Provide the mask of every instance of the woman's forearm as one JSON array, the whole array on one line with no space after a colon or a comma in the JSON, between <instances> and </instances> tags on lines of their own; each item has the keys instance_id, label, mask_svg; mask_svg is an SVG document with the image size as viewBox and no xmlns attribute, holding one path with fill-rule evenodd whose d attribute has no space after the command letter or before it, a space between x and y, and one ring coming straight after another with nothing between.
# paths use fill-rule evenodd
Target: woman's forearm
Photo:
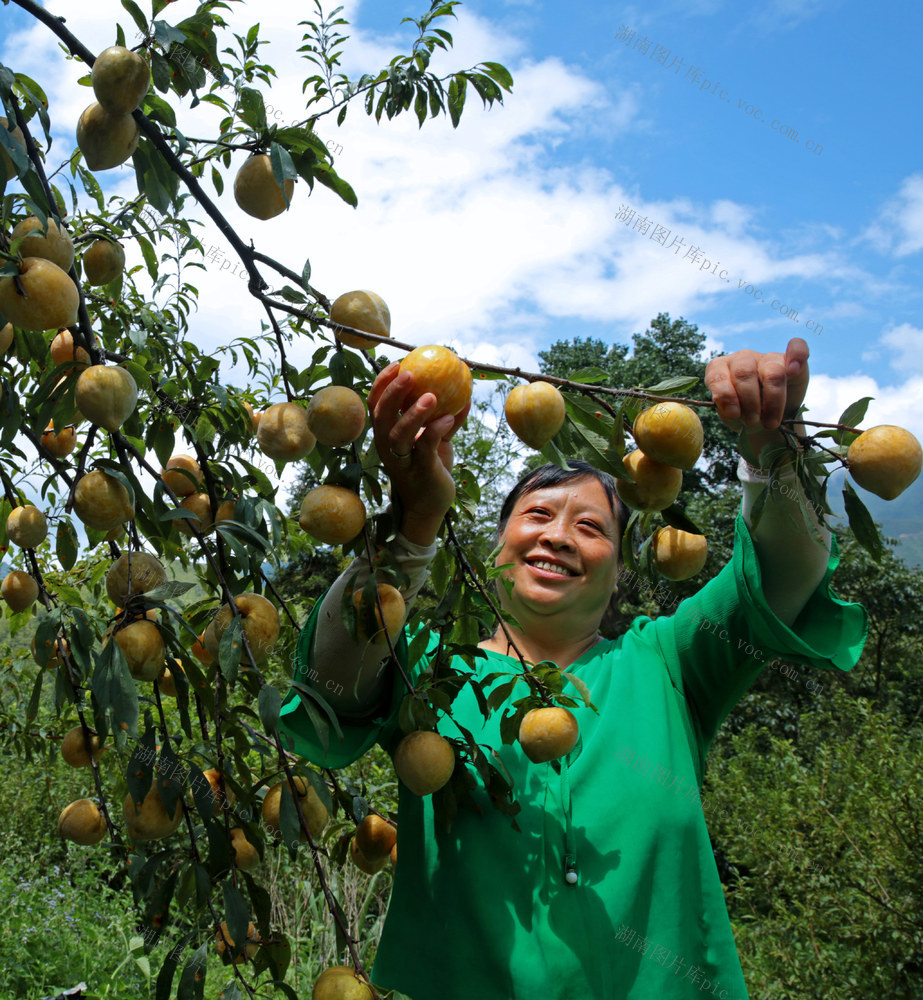
<instances>
[{"instance_id":1,"label":"woman's forearm","mask_svg":"<svg viewBox=\"0 0 923 1000\"><path fill-rule=\"evenodd\" d=\"M790 627L826 573L831 545L829 530L818 517L810 500L804 496L803 488L791 465L786 465L778 470L756 529L752 527L751 512L758 496L768 484L768 472L751 467L741 457L737 473L743 488L742 514L750 532L760 563L763 592L770 607L780 620ZM807 512L807 519L802 511L799 496Z\"/></svg>"},{"instance_id":2,"label":"woman's forearm","mask_svg":"<svg viewBox=\"0 0 923 1000\"><path fill-rule=\"evenodd\" d=\"M334 710L345 717L365 715L380 703L390 687L392 676L387 666L389 654L386 645L355 642L342 622L341 607L346 590L361 589L371 572L366 558L355 559L337 579L322 600L318 616L312 651L303 680L318 690ZM407 585L400 588L408 610L425 581L429 564L436 552L436 544L420 545L399 533L391 544L400 567L410 579Z\"/></svg>"}]
</instances>

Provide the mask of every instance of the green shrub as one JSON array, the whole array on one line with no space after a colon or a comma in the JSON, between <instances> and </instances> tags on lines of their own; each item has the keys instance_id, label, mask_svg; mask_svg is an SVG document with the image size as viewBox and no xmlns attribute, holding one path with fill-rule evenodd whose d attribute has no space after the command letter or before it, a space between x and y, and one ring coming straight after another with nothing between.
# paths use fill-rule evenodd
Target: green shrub
<instances>
[{"instance_id":1,"label":"green shrub","mask_svg":"<svg viewBox=\"0 0 923 1000\"><path fill-rule=\"evenodd\" d=\"M710 758L703 805L716 849L731 861L727 900L745 976L752 997L792 1000L887 997L891 1000L923 999L923 882L920 877L923 848L923 805L919 796L923 738L919 722L908 725L897 712L876 712L870 703L835 688L816 709L799 717L799 745L754 727L715 742Z\"/></svg>"}]
</instances>

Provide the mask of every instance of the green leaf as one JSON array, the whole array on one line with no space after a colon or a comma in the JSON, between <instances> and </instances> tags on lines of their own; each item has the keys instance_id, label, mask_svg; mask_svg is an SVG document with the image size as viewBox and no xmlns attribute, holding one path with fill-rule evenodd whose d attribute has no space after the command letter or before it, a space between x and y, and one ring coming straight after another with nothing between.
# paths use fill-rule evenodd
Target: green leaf
<instances>
[{"instance_id":1,"label":"green leaf","mask_svg":"<svg viewBox=\"0 0 923 1000\"><path fill-rule=\"evenodd\" d=\"M268 126L263 98L259 91L248 87L243 87L240 92L239 105L239 117L254 130L265 130Z\"/></svg>"},{"instance_id":2,"label":"green leaf","mask_svg":"<svg viewBox=\"0 0 923 1000\"><path fill-rule=\"evenodd\" d=\"M69 519L63 518L58 525L56 537L56 554L63 568L68 571L73 567L77 559L78 547L76 532Z\"/></svg>"},{"instance_id":3,"label":"green leaf","mask_svg":"<svg viewBox=\"0 0 923 1000\"><path fill-rule=\"evenodd\" d=\"M463 74L459 73L454 76L450 82L448 90L448 106L450 117L453 127L457 128L462 114L466 96L467 79Z\"/></svg>"},{"instance_id":4,"label":"green leaf","mask_svg":"<svg viewBox=\"0 0 923 1000\"><path fill-rule=\"evenodd\" d=\"M310 293L311 291L310 283L311 271L311 265L310 260L306 260L302 272L302 285L306 292Z\"/></svg>"},{"instance_id":5,"label":"green leaf","mask_svg":"<svg viewBox=\"0 0 923 1000\"><path fill-rule=\"evenodd\" d=\"M837 423L853 427L858 426L865 417L868 405L875 397L863 397L849 405L840 416ZM837 428L833 436L838 444L849 444L856 435L852 432Z\"/></svg>"},{"instance_id":6,"label":"green leaf","mask_svg":"<svg viewBox=\"0 0 923 1000\"><path fill-rule=\"evenodd\" d=\"M202 1000L204 993L205 980L207 968L207 950L209 945L207 941L197 949L184 967L175 1000Z\"/></svg>"},{"instance_id":7,"label":"green leaf","mask_svg":"<svg viewBox=\"0 0 923 1000\"><path fill-rule=\"evenodd\" d=\"M258 700L259 714L266 732L269 736L275 731L279 719L282 699L280 694L274 686L267 684L260 689Z\"/></svg>"},{"instance_id":8,"label":"green leaf","mask_svg":"<svg viewBox=\"0 0 923 1000\"><path fill-rule=\"evenodd\" d=\"M493 62L481 62L478 68L483 67L489 76L502 87L509 91L512 87L513 83L513 79L507 68L501 64Z\"/></svg>"},{"instance_id":9,"label":"green leaf","mask_svg":"<svg viewBox=\"0 0 923 1000\"><path fill-rule=\"evenodd\" d=\"M583 680L575 675L566 671L562 671L562 677L570 681L572 685L576 688L584 702L589 708L592 704L589 688Z\"/></svg>"},{"instance_id":10,"label":"green leaf","mask_svg":"<svg viewBox=\"0 0 923 1000\"><path fill-rule=\"evenodd\" d=\"M687 391L694 387L700 381L698 377L690 376L679 376L668 378L651 387L644 387L645 392L653 394L667 394L676 395Z\"/></svg>"},{"instance_id":11,"label":"green leaf","mask_svg":"<svg viewBox=\"0 0 923 1000\"><path fill-rule=\"evenodd\" d=\"M149 374L146 369L136 362L131 360L126 360L121 364L133 377L140 391L145 392L150 390L151 384L151 379Z\"/></svg>"},{"instance_id":12,"label":"green leaf","mask_svg":"<svg viewBox=\"0 0 923 1000\"><path fill-rule=\"evenodd\" d=\"M152 280L156 280L158 276L157 259L154 249L150 241L144 236L137 233L134 237L142 252L147 270Z\"/></svg>"},{"instance_id":13,"label":"green leaf","mask_svg":"<svg viewBox=\"0 0 923 1000\"><path fill-rule=\"evenodd\" d=\"M249 920L249 910L242 894L230 881L225 881L222 886L226 919L230 936L235 943L235 953L245 953Z\"/></svg>"},{"instance_id":14,"label":"green leaf","mask_svg":"<svg viewBox=\"0 0 923 1000\"><path fill-rule=\"evenodd\" d=\"M179 959L180 947L175 947L168 951L157 977L155 988L155 1000L169 1000L172 992L172 986Z\"/></svg>"},{"instance_id":15,"label":"green leaf","mask_svg":"<svg viewBox=\"0 0 923 1000\"><path fill-rule=\"evenodd\" d=\"M870 513L848 480L844 482L843 497L850 528L858 541L871 555L876 562L880 562L883 552L881 537L877 527Z\"/></svg>"},{"instance_id":16,"label":"green leaf","mask_svg":"<svg viewBox=\"0 0 923 1000\"><path fill-rule=\"evenodd\" d=\"M589 366L569 371L567 375L568 380L585 384L602 384L609 380L609 373L596 366Z\"/></svg>"},{"instance_id":17,"label":"green leaf","mask_svg":"<svg viewBox=\"0 0 923 1000\"><path fill-rule=\"evenodd\" d=\"M236 678L243 653L243 629L242 618L238 615L232 619L222 634L219 646L219 664L223 675L228 682L233 682Z\"/></svg>"},{"instance_id":18,"label":"green leaf","mask_svg":"<svg viewBox=\"0 0 923 1000\"><path fill-rule=\"evenodd\" d=\"M704 535L703 531L690 519L686 515L682 509L675 503L669 507L661 511L661 515L667 524L677 529L698 535Z\"/></svg>"},{"instance_id":19,"label":"green leaf","mask_svg":"<svg viewBox=\"0 0 923 1000\"><path fill-rule=\"evenodd\" d=\"M148 23L144 15L134 0L121 0L123 8L130 14L143 35L147 36L149 33Z\"/></svg>"},{"instance_id":20,"label":"green leaf","mask_svg":"<svg viewBox=\"0 0 923 1000\"><path fill-rule=\"evenodd\" d=\"M296 853L298 845L301 841L301 828L293 796L289 790L285 781L283 779L279 805L279 830L284 842L292 856Z\"/></svg>"},{"instance_id":21,"label":"green leaf","mask_svg":"<svg viewBox=\"0 0 923 1000\"><path fill-rule=\"evenodd\" d=\"M330 167L323 164L316 164L311 171L311 176L338 195L344 201L353 207L357 207L358 201L354 189Z\"/></svg>"}]
</instances>

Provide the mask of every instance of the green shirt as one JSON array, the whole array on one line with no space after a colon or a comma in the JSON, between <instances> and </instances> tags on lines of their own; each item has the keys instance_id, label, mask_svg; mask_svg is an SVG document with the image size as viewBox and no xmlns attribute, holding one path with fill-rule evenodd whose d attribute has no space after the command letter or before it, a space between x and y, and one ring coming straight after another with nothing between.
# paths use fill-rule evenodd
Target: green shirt
<instances>
[{"instance_id":1,"label":"green shirt","mask_svg":"<svg viewBox=\"0 0 923 1000\"><path fill-rule=\"evenodd\" d=\"M706 752L722 722L773 655L810 666L848 670L858 661L868 629L865 608L836 599L828 584L838 561L835 537L826 575L791 628L776 617L762 596L759 563L745 521L738 514L733 558L721 572L670 616L637 618L619 639L599 642L568 668L588 685L597 713L579 703L579 743L562 763L531 764L517 745L502 745L497 711L486 725L468 684L453 702L452 715L482 743L495 747L513 778L520 832L490 802L480 782L474 792L482 812L460 809L450 833L434 828L431 800L399 786L399 856L388 913L371 977L376 986L398 990L417 1000L640 1000L717 997L721 1000L746 1000L747 994L700 800ZM343 724L343 744L332 733L326 754L294 690L285 699L280 726L292 739L294 750L319 766L338 767L353 761L377 742L391 751L400 735L396 714L406 690L397 676L387 710L367 726ZM517 660L491 652L476 661L479 677L499 670L518 671ZM314 628L314 615L299 639L299 664L304 668ZM451 722L443 717L438 728L445 736L459 736ZM398 652L406 657L406 638Z\"/></svg>"}]
</instances>

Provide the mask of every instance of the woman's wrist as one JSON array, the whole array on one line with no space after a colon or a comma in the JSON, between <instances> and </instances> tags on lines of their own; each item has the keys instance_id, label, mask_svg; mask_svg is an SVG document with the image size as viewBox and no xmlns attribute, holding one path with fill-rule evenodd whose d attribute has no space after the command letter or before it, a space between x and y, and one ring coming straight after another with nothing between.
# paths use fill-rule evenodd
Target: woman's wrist
<instances>
[{"instance_id":1,"label":"woman's wrist","mask_svg":"<svg viewBox=\"0 0 923 1000\"><path fill-rule=\"evenodd\" d=\"M438 536L444 517L444 513L438 514L419 514L405 509L401 514L399 530L406 539L414 544L426 547L432 545Z\"/></svg>"},{"instance_id":2,"label":"woman's wrist","mask_svg":"<svg viewBox=\"0 0 923 1000\"><path fill-rule=\"evenodd\" d=\"M770 445L787 443L787 439L779 429L769 430L761 428L747 429L748 443L751 451L757 457L758 468L767 468L771 463L768 459L764 462L762 456L763 449ZM797 435L804 435L805 429L801 422L790 427L790 431ZM792 459L791 455L782 460L782 466L789 464Z\"/></svg>"}]
</instances>

